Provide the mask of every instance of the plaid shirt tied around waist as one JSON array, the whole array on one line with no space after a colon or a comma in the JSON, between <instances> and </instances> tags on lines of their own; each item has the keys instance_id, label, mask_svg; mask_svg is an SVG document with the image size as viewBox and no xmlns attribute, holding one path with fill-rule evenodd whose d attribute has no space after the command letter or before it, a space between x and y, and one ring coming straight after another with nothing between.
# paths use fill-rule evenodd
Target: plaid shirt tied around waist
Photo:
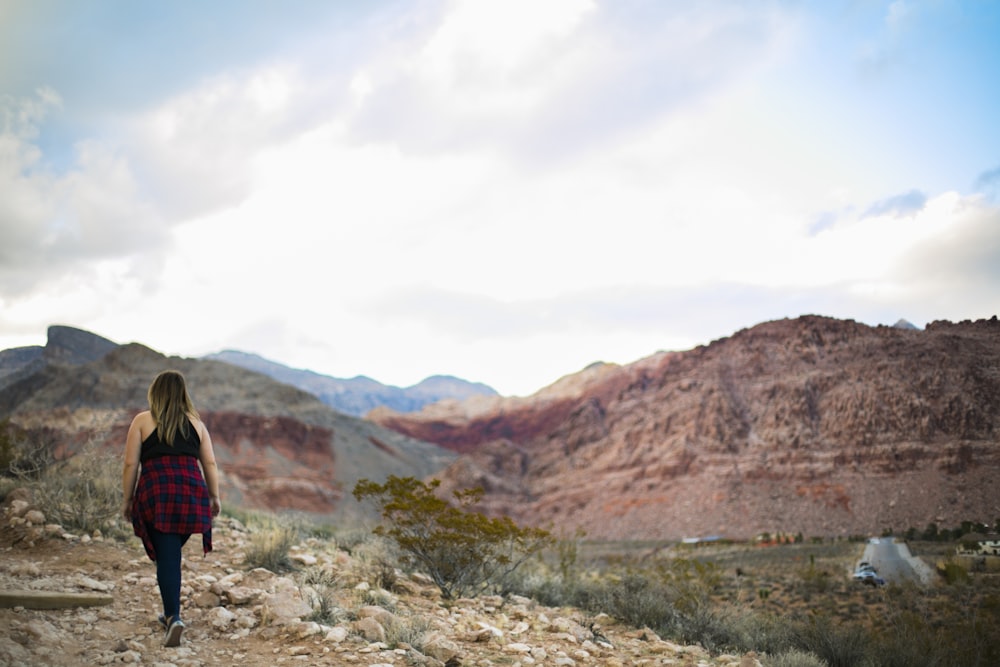
<instances>
[{"instance_id":1,"label":"plaid shirt tied around waist","mask_svg":"<svg viewBox=\"0 0 1000 667\"><path fill-rule=\"evenodd\" d=\"M135 535L141 538L147 554L152 561L156 561L156 555L149 535L151 528L163 533L185 534L202 533L204 554L212 550L212 518L209 494L196 457L181 455L170 455L153 458L142 463L142 468L131 512L132 522Z\"/></svg>"}]
</instances>

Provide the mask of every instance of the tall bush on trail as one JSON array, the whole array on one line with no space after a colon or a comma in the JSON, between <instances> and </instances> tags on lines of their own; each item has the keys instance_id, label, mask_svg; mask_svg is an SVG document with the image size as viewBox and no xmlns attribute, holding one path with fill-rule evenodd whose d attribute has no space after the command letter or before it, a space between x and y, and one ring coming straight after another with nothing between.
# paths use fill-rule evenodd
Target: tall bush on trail
<instances>
[{"instance_id":1,"label":"tall bush on trail","mask_svg":"<svg viewBox=\"0 0 1000 667\"><path fill-rule=\"evenodd\" d=\"M520 565L547 545L551 540L549 533L543 529L519 527L508 517L489 517L472 509L484 494L481 488L461 490L453 493L454 505L434 494L441 481L433 480L428 484L411 477L390 476L383 485L364 479L358 482L352 493L358 501L371 500L376 504L385 523L377 527L374 532L394 542L399 549L405 564L423 570L437 585L446 600L490 591L504 592L509 578Z\"/></svg>"}]
</instances>

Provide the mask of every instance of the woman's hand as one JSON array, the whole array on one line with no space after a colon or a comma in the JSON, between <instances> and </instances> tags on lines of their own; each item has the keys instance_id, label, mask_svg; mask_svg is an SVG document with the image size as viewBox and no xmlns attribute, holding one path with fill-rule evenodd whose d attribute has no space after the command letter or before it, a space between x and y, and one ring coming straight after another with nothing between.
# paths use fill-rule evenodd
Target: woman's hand
<instances>
[{"instance_id":1,"label":"woman's hand","mask_svg":"<svg viewBox=\"0 0 1000 667\"><path fill-rule=\"evenodd\" d=\"M120 515L127 523L131 523L131 517L133 500L131 498L123 499Z\"/></svg>"},{"instance_id":2,"label":"woman's hand","mask_svg":"<svg viewBox=\"0 0 1000 667\"><path fill-rule=\"evenodd\" d=\"M211 513L213 518L218 516L221 511L221 499L217 496L211 496L210 499Z\"/></svg>"}]
</instances>

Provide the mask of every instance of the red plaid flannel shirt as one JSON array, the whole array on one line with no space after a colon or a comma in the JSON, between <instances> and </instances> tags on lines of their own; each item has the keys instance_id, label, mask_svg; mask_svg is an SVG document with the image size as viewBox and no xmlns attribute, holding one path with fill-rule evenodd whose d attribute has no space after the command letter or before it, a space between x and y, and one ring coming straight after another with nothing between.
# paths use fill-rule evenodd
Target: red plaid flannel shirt
<instances>
[{"instance_id":1,"label":"red plaid flannel shirt","mask_svg":"<svg viewBox=\"0 0 1000 667\"><path fill-rule=\"evenodd\" d=\"M212 550L212 539L211 535L212 519L210 497L197 458L189 455L168 455L150 459L143 463L137 490L133 502L131 514L134 532L142 541L148 557L155 562L156 554L149 536L150 528L166 533L187 534L202 533L204 554Z\"/></svg>"}]
</instances>

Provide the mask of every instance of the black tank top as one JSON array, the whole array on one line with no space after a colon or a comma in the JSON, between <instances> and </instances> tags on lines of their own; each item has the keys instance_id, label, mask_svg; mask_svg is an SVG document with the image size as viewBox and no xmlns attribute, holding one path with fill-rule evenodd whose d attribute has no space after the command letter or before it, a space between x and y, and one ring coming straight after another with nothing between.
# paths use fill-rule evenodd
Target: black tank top
<instances>
[{"instance_id":1,"label":"black tank top","mask_svg":"<svg viewBox=\"0 0 1000 667\"><path fill-rule=\"evenodd\" d=\"M187 437L185 437L179 429L175 435L173 447L160 440L158 429L153 431L141 444L140 462L144 462L150 459L167 455L185 455L199 457L200 453L200 438L193 424L187 419Z\"/></svg>"}]
</instances>

